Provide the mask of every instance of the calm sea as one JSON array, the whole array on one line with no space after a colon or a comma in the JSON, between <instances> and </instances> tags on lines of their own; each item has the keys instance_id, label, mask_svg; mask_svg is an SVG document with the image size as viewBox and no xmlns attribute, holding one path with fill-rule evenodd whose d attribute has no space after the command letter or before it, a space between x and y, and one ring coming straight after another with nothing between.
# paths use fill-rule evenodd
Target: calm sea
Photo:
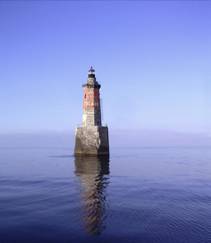
<instances>
[{"instance_id":1,"label":"calm sea","mask_svg":"<svg viewBox=\"0 0 211 243\"><path fill-rule=\"evenodd\" d=\"M72 148L64 147L31 147L0 147L0 243L20 242L22 243L45 242L110 242L177 243L200 243L211 242L211 147L181 147L177 146L167 147L126 147L112 148L110 158L73 158L72 153Z\"/></svg>"}]
</instances>

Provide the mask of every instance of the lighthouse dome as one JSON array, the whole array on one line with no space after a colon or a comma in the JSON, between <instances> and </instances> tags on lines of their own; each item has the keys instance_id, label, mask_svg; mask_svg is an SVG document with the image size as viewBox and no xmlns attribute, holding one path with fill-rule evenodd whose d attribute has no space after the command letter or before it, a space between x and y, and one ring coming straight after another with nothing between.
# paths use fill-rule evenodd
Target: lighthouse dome
<instances>
[{"instance_id":1,"label":"lighthouse dome","mask_svg":"<svg viewBox=\"0 0 211 243\"><path fill-rule=\"evenodd\" d=\"M87 83L82 86L87 86L87 85L91 87L100 88L100 84L98 83L96 79L95 72L94 68L91 66L88 72L88 76Z\"/></svg>"}]
</instances>

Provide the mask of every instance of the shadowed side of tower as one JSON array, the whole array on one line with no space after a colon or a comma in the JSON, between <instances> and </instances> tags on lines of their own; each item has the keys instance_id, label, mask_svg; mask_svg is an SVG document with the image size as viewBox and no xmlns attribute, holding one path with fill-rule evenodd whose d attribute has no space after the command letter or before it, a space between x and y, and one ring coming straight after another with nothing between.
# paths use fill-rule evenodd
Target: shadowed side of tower
<instances>
[{"instance_id":1,"label":"shadowed side of tower","mask_svg":"<svg viewBox=\"0 0 211 243\"><path fill-rule=\"evenodd\" d=\"M83 111L82 126L77 128L76 130L75 147L74 151L75 155L109 155L109 149L108 126L102 126L101 116L100 95L100 89L101 85L96 81L95 70L91 67L89 71L88 76L87 83L83 85Z\"/></svg>"}]
</instances>

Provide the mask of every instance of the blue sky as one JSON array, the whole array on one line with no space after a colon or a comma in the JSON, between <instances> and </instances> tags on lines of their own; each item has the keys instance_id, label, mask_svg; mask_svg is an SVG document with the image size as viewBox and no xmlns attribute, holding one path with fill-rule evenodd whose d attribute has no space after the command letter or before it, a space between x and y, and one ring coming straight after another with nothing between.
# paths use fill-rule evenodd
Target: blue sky
<instances>
[{"instance_id":1,"label":"blue sky","mask_svg":"<svg viewBox=\"0 0 211 243\"><path fill-rule=\"evenodd\" d=\"M58 2L50 1L43 2L39 1L30 2L0 1L0 109L1 113L0 124L0 133L54 131L74 130L75 126L81 122L82 116L82 84L86 81L89 65L95 66L97 79L102 85L101 95L103 100L103 119L113 129L123 129L168 130L180 132L203 133L211 133L211 13L211 2L206 1L200 2L193 1L179 2L112 1L93 2L71 1Z\"/></svg>"}]
</instances>

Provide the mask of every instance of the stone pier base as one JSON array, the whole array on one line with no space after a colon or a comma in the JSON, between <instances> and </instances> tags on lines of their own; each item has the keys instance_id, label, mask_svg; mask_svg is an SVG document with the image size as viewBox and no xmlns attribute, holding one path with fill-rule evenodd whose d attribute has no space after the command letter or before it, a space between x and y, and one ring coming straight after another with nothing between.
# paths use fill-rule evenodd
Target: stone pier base
<instances>
[{"instance_id":1,"label":"stone pier base","mask_svg":"<svg viewBox=\"0 0 211 243\"><path fill-rule=\"evenodd\" d=\"M76 129L75 144L75 149L74 151L75 155L108 155L109 153L109 144L108 131L108 127L100 126L91 126L89 127L79 127Z\"/></svg>"}]
</instances>

